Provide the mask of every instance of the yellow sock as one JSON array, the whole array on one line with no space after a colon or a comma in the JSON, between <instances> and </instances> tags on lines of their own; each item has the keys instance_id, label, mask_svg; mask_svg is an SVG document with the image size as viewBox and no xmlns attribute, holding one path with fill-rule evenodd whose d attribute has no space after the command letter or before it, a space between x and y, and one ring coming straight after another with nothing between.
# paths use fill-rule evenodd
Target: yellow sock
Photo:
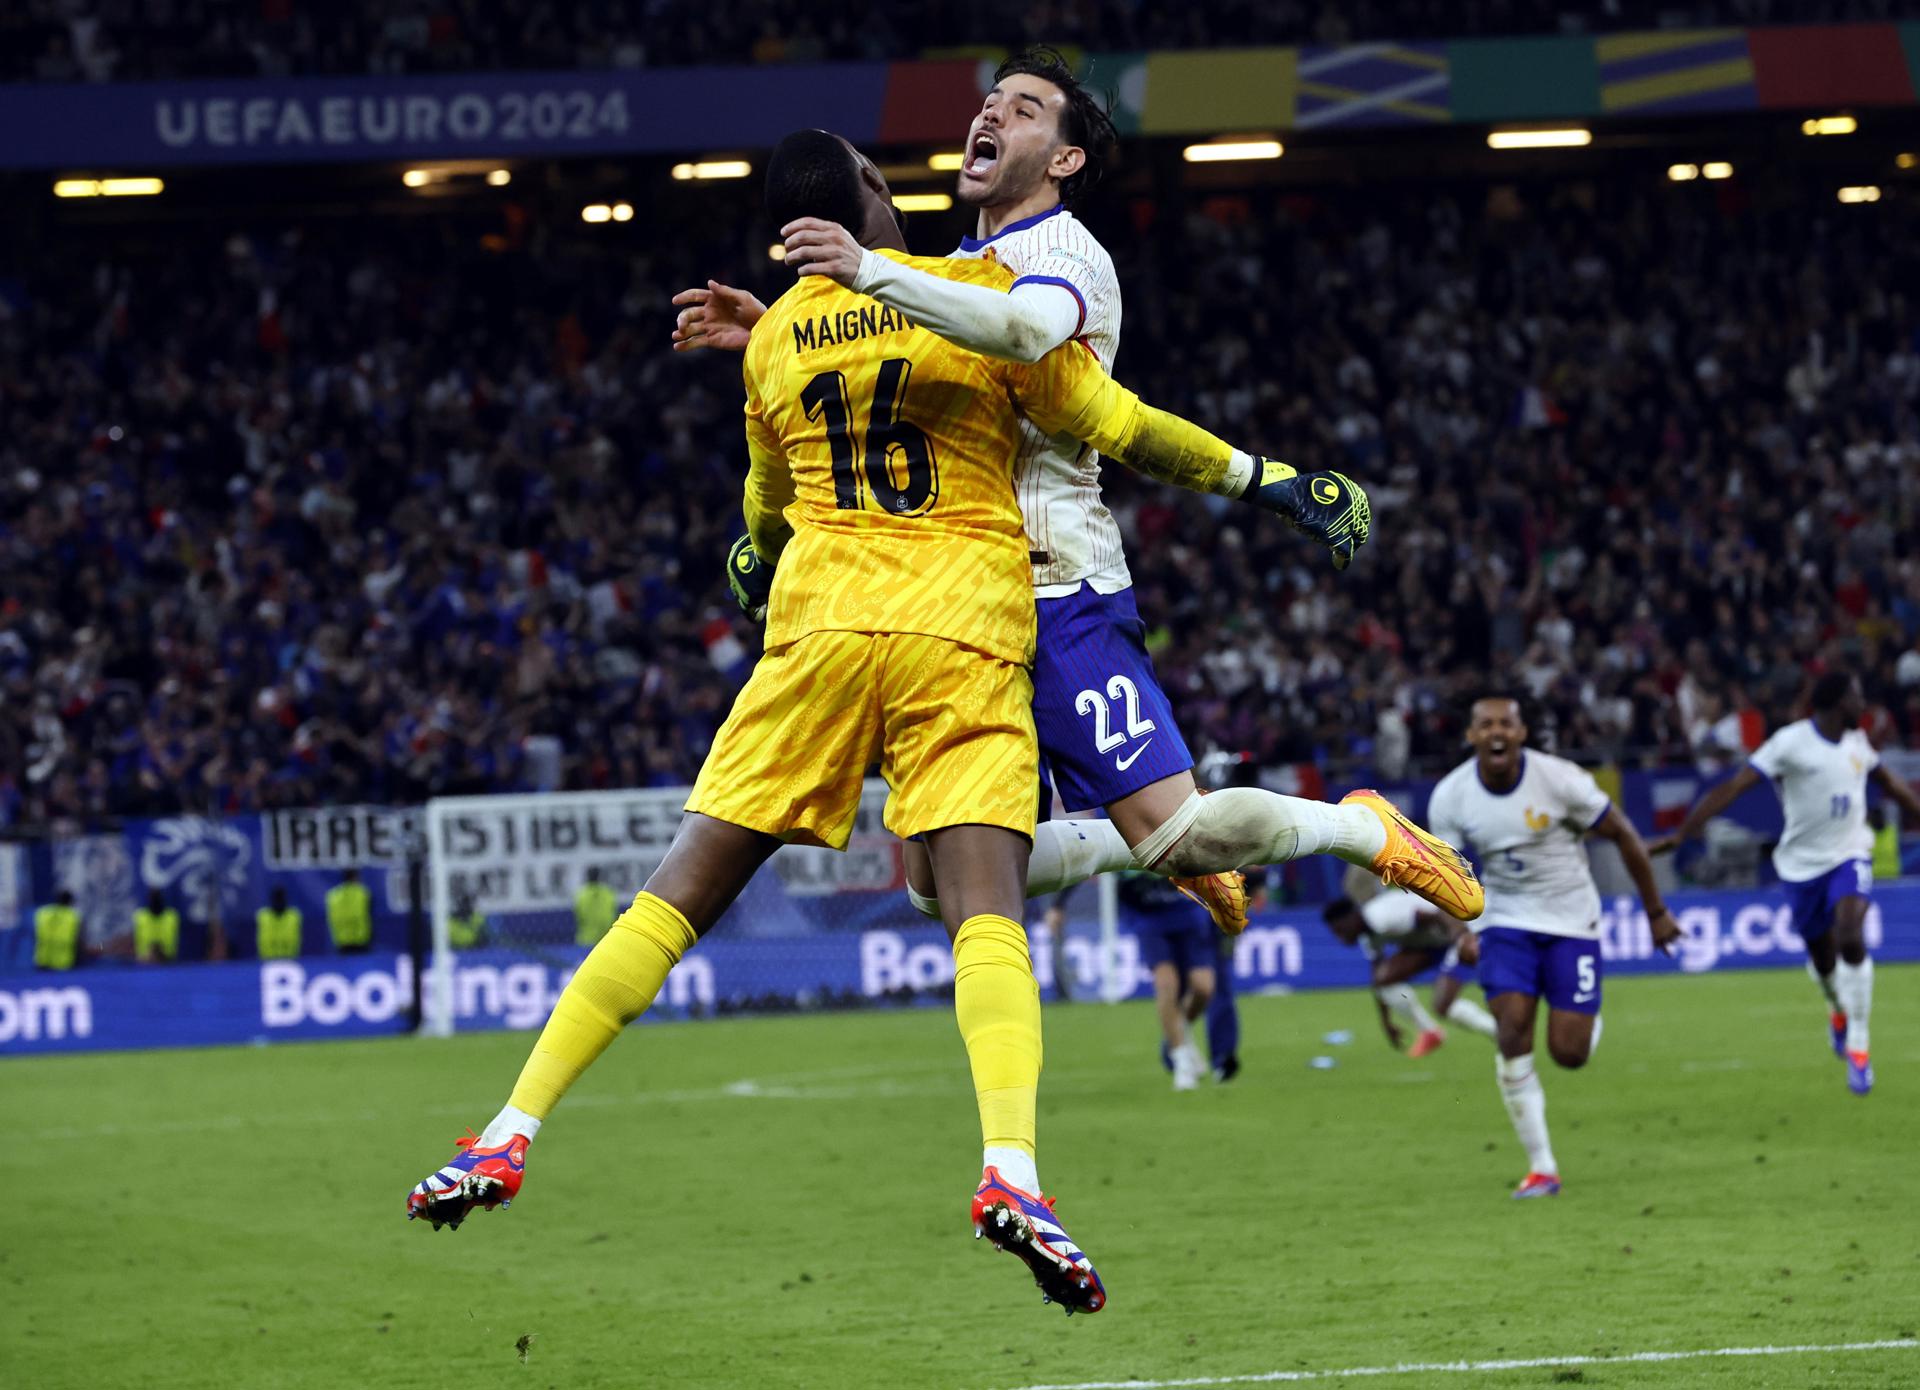
<instances>
[{"instance_id":1,"label":"yellow sock","mask_svg":"<svg viewBox=\"0 0 1920 1390\"><path fill-rule=\"evenodd\" d=\"M626 1025L646 1010L664 983L669 972L698 938L684 916L664 900L643 891L594 947L562 993L515 1085L509 1105L544 1120L560 1099Z\"/></svg>"},{"instance_id":2,"label":"yellow sock","mask_svg":"<svg viewBox=\"0 0 1920 1390\"><path fill-rule=\"evenodd\" d=\"M1042 1062L1041 1015L1037 982L1032 969L1025 931L1019 923L1002 916L982 914L965 920L954 939L956 1016L972 1069L985 1148L1015 1148L1030 1156L1035 1153L1037 1088Z\"/></svg>"}]
</instances>

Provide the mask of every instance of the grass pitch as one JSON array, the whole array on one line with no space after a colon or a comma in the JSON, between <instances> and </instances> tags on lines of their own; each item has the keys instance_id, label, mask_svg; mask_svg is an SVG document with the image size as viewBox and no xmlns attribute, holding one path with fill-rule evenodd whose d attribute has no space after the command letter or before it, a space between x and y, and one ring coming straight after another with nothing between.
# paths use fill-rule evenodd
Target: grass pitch
<instances>
[{"instance_id":1,"label":"grass pitch","mask_svg":"<svg viewBox=\"0 0 1920 1390\"><path fill-rule=\"evenodd\" d=\"M1865 1102L1847 1095L1811 985L1798 971L1610 980L1605 1043L1585 1073L1544 1072L1566 1195L1524 1204L1506 1198L1524 1165L1497 1098L1489 1043L1464 1032L1419 1064L1387 1049L1359 992L1246 1000L1243 1076L1231 1085L1175 1096L1154 1061L1155 1029L1146 1005L1049 1008L1040 1170L1108 1283L1110 1307L1070 1321L1042 1305L1022 1266L971 1239L965 1208L977 1175L977 1128L962 1050L950 1016L934 1010L633 1029L579 1086L533 1149L522 1200L438 1235L402 1219L404 1192L504 1097L530 1034L12 1061L0 1065L11 1132L0 1159L10 1206L0 1222L0 1381L26 1390L198 1387L974 1387L1226 1377L1392 1365L1914 1338L1920 1327L1920 968L1882 968L1874 1024L1880 1090ZM1327 1378L1356 1385L1891 1386L1920 1384L1920 1349ZM1350 1046L1321 1043L1337 1027L1356 1032Z\"/></svg>"}]
</instances>

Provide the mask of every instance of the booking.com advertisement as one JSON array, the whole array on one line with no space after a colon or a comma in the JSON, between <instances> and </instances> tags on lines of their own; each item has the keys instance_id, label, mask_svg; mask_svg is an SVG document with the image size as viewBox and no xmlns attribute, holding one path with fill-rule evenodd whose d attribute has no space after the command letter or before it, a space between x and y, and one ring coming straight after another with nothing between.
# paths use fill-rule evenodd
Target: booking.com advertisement
<instances>
[{"instance_id":1,"label":"booking.com advertisement","mask_svg":"<svg viewBox=\"0 0 1920 1390\"><path fill-rule=\"evenodd\" d=\"M415 984L411 964L403 954L377 953L362 957L161 966L101 966L63 975L23 974L0 977L0 1054L232 1044L394 1034L408 1027ZM699 945L673 973L648 1019L686 1018L756 1008L902 1004L934 997L952 980L952 960L943 930L930 924L777 938L717 936ZM1605 903L1599 944L1609 974L1698 974L1727 969L1800 966L1805 956L1778 891L1758 890L1676 893L1669 898L1685 934L1672 960L1654 951L1644 914L1630 897ZM458 1029L532 1029L542 1022L584 951L558 945L536 951L484 950L459 954L451 974L452 1007ZM1261 913L1233 946L1234 978L1241 993L1358 986L1367 978L1364 960L1332 937L1313 909ZM1140 997L1151 992L1134 937L1123 930L1108 956L1090 922L1081 918L1057 944L1036 925L1032 957L1047 998L1061 973L1075 997ZM1866 926L1870 947L1882 961L1920 961L1920 884L1894 882L1877 889Z\"/></svg>"}]
</instances>

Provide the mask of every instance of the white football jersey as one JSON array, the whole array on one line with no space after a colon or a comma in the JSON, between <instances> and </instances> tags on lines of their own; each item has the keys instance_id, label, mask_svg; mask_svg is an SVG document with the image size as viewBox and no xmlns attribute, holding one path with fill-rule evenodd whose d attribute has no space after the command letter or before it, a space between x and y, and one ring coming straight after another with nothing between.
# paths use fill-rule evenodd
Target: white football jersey
<instances>
[{"instance_id":1,"label":"white football jersey","mask_svg":"<svg viewBox=\"0 0 1920 1390\"><path fill-rule=\"evenodd\" d=\"M1014 479L1031 551L1045 558L1034 563L1033 578L1039 597L1056 597L1076 591L1085 582L1101 593L1116 593L1130 586L1120 529L1101 497L1098 454L1069 435L1050 436L1030 422L1022 422L1022 444L1015 462ZM1108 373L1113 370L1121 328L1121 295L1112 262L1104 248L1063 205L1022 220L985 239L964 237L955 258L992 258L1023 282L1057 285L1080 301L1081 325L1076 337L1086 342Z\"/></svg>"},{"instance_id":2,"label":"white football jersey","mask_svg":"<svg viewBox=\"0 0 1920 1390\"><path fill-rule=\"evenodd\" d=\"M1383 946L1394 945L1417 949L1442 949L1450 945L1450 934L1444 929L1421 925L1421 915L1432 911L1423 900L1402 889L1386 889L1374 895L1358 907L1367 931L1360 943L1369 959L1377 959Z\"/></svg>"},{"instance_id":3,"label":"white football jersey","mask_svg":"<svg viewBox=\"0 0 1920 1390\"><path fill-rule=\"evenodd\" d=\"M1871 859L1873 835L1866 823L1866 776L1881 761L1866 734L1857 728L1847 730L1837 742L1827 739L1809 718L1777 730L1750 758L1751 764L1773 781L1783 804L1786 826L1772 856L1778 877L1789 882L1805 882L1850 861Z\"/></svg>"},{"instance_id":4,"label":"white football jersey","mask_svg":"<svg viewBox=\"0 0 1920 1390\"><path fill-rule=\"evenodd\" d=\"M1598 936L1600 900L1583 840L1613 804L1590 773L1567 760L1532 749L1524 749L1518 783L1506 793L1494 793L1481 782L1475 759L1454 768L1436 787L1428 809L1428 829L1474 855L1487 900L1483 915L1470 925L1476 930L1497 926L1586 939Z\"/></svg>"}]
</instances>

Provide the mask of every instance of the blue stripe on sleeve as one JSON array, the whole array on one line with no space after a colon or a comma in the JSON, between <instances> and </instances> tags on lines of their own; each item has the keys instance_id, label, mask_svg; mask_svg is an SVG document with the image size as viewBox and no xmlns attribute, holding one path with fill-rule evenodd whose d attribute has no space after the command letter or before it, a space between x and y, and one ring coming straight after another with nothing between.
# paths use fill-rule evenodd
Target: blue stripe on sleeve
<instances>
[{"instance_id":1,"label":"blue stripe on sleeve","mask_svg":"<svg viewBox=\"0 0 1920 1390\"><path fill-rule=\"evenodd\" d=\"M1052 276L1029 275L1018 278L1009 289L1009 293L1025 284L1042 284L1058 286L1065 289L1075 297L1079 310L1079 321L1072 336L1078 337L1084 327L1087 315L1087 307L1086 302L1080 290L1067 279Z\"/></svg>"}]
</instances>

